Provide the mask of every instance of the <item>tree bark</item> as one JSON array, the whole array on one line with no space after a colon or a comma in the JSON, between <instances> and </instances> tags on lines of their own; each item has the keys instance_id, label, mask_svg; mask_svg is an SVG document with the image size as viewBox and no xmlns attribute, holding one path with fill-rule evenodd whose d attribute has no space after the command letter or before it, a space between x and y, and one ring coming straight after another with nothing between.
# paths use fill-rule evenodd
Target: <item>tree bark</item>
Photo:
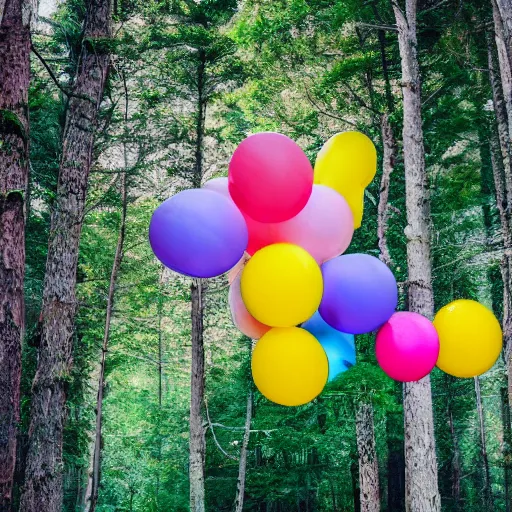
<instances>
[{"instance_id":1,"label":"tree bark","mask_svg":"<svg viewBox=\"0 0 512 512\"><path fill-rule=\"evenodd\" d=\"M205 282L200 280L194 280L191 286L192 298L191 314L192 330L191 406L190 411L189 467L190 497L190 512L204 512L205 508L204 469L205 451L205 430L203 426L203 417L202 412L204 397L204 365L203 326ZM201 186L203 167L203 144L206 113L205 83L206 75L206 57L204 51L200 49L197 71L197 97L195 166L192 177L192 185L197 188Z\"/></svg>"},{"instance_id":2,"label":"tree bark","mask_svg":"<svg viewBox=\"0 0 512 512\"><path fill-rule=\"evenodd\" d=\"M204 471L205 447L205 431L203 425L203 417L202 413L204 397L204 357L203 334L204 294L204 284L199 280L194 280L191 286L192 302L191 309L192 331L192 354L191 387L190 430L189 478L190 482L190 512L205 512Z\"/></svg>"},{"instance_id":3,"label":"tree bark","mask_svg":"<svg viewBox=\"0 0 512 512\"><path fill-rule=\"evenodd\" d=\"M25 268L25 198L28 182L29 156L28 92L30 77L30 16L25 12L29 7L21 0L6 0L0 13L0 369L0 501L0 511L9 511L11 506L13 481L16 461L16 443L20 413L21 348L24 332L24 304L23 287Z\"/></svg>"},{"instance_id":4,"label":"tree bark","mask_svg":"<svg viewBox=\"0 0 512 512\"><path fill-rule=\"evenodd\" d=\"M392 127L389 121L388 113L381 116L381 129L383 144L383 159L378 208L378 244L380 252L380 259L388 266L392 265L386 235L388 225L389 211L389 190L391 174L394 168L396 155L396 142L394 136Z\"/></svg>"},{"instance_id":5,"label":"tree bark","mask_svg":"<svg viewBox=\"0 0 512 512\"><path fill-rule=\"evenodd\" d=\"M490 512L494 509L489 462L486 446L486 437L484 415L481 394L480 382L478 377L474 377L476 401L479 424L480 442L482 461L484 472L484 502L485 510Z\"/></svg>"},{"instance_id":6,"label":"tree bark","mask_svg":"<svg viewBox=\"0 0 512 512\"><path fill-rule=\"evenodd\" d=\"M63 432L66 414L66 390L72 362L72 343L77 306L75 292L78 253L97 117L110 63L107 45L111 32L109 0L88 0L81 53L74 85L66 117L56 199L52 217L43 294L41 336L36 374L33 381L26 477L21 499L21 509L25 512L60 512L63 498L62 481L62 454Z\"/></svg>"},{"instance_id":7,"label":"tree bark","mask_svg":"<svg viewBox=\"0 0 512 512\"><path fill-rule=\"evenodd\" d=\"M512 141L512 4L511 0L492 0L495 38L504 100L507 115L508 133L509 142Z\"/></svg>"},{"instance_id":8,"label":"tree bark","mask_svg":"<svg viewBox=\"0 0 512 512\"><path fill-rule=\"evenodd\" d=\"M252 417L253 390L252 383L249 376L248 386L246 414L244 433L240 454L238 479L237 484L237 491L235 501L235 512L242 512L243 510L245 488L247 461L247 450L249 442Z\"/></svg>"},{"instance_id":9,"label":"tree bark","mask_svg":"<svg viewBox=\"0 0 512 512\"><path fill-rule=\"evenodd\" d=\"M434 303L431 273L430 238L430 202L425 164L421 110L421 85L417 51L416 21L417 7L417 0L406 0L406 9L405 14L394 0L393 5L398 31L398 36L402 73L403 112L403 144L406 190L407 227L404 232L407 238L408 292L409 310L433 319ZM406 467L406 510L413 512L439 512L441 506L438 485L430 379L428 375L420 381L404 384L405 459Z\"/></svg>"},{"instance_id":10,"label":"tree bark","mask_svg":"<svg viewBox=\"0 0 512 512\"><path fill-rule=\"evenodd\" d=\"M511 512L512 508L511 484L512 470L512 430L510 414L510 409L508 401L508 388L504 386L501 390L501 408L503 428L503 442L502 451L504 462L504 487L505 509L506 512Z\"/></svg>"},{"instance_id":11,"label":"tree bark","mask_svg":"<svg viewBox=\"0 0 512 512\"><path fill-rule=\"evenodd\" d=\"M492 45L488 38L488 68L493 97L493 101L499 145L499 151L497 151L495 137L493 136L494 130L491 131L491 155L497 207L499 212L502 233L503 247L503 255L501 263L501 271L503 283L503 317L502 324L504 344L505 361L507 370L509 404L512 408L512 269L512 183L512 148L509 134L508 117L499 76L496 71ZM494 13L496 18L496 4L493 2ZM497 159L497 154L501 154L501 160Z\"/></svg>"},{"instance_id":12,"label":"tree bark","mask_svg":"<svg viewBox=\"0 0 512 512\"><path fill-rule=\"evenodd\" d=\"M356 414L356 434L358 451L359 469L360 501L360 508L361 512L380 512L379 473L378 463L375 445L373 410L371 403L363 403L358 404Z\"/></svg>"}]
</instances>

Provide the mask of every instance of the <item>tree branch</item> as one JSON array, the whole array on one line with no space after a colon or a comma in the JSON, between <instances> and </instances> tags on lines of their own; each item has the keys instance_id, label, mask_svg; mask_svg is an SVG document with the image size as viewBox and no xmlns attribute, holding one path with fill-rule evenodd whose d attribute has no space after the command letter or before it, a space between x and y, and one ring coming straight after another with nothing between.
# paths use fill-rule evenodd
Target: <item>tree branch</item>
<instances>
[{"instance_id":1,"label":"tree branch","mask_svg":"<svg viewBox=\"0 0 512 512\"><path fill-rule=\"evenodd\" d=\"M211 421L208 408L207 402L205 399L205 407L208 423L209 428L212 434L212 436L217 447L227 458L238 461L240 459L226 452L222 447L218 441L216 437L212 422Z\"/></svg>"},{"instance_id":2,"label":"tree branch","mask_svg":"<svg viewBox=\"0 0 512 512\"><path fill-rule=\"evenodd\" d=\"M306 87L305 92L307 97L310 102L318 111L318 112L331 118L336 119L356 128L358 128L357 124L335 115L325 111L312 99Z\"/></svg>"}]
</instances>

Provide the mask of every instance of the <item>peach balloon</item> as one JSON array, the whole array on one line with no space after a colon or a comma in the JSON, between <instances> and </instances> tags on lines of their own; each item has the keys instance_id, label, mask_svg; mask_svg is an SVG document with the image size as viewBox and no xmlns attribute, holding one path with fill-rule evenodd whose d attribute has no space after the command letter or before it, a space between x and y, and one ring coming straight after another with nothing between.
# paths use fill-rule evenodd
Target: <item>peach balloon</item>
<instances>
[{"instance_id":1,"label":"peach balloon","mask_svg":"<svg viewBox=\"0 0 512 512\"><path fill-rule=\"evenodd\" d=\"M239 275L250 258L249 254L245 251L244 254L237 264L230 270L229 270L227 274L228 284L231 285L238 275Z\"/></svg>"},{"instance_id":2,"label":"peach balloon","mask_svg":"<svg viewBox=\"0 0 512 512\"><path fill-rule=\"evenodd\" d=\"M229 290L228 299L233 322L241 332L252 339L258 339L271 329L270 327L258 321L248 312L241 295L240 286L241 275L239 273L232 283Z\"/></svg>"}]
</instances>

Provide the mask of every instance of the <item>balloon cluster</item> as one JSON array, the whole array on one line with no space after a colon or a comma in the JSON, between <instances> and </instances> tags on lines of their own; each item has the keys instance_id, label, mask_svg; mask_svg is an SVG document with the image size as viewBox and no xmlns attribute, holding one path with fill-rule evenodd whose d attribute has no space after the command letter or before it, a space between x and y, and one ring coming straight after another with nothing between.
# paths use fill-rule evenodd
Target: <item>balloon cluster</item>
<instances>
[{"instance_id":1,"label":"balloon cluster","mask_svg":"<svg viewBox=\"0 0 512 512\"><path fill-rule=\"evenodd\" d=\"M364 254L343 254L350 244L354 230L361 225L364 191L376 174L376 150L369 138L358 132L343 132L329 139L317 156L314 170L305 154L295 142L284 135L269 132L251 135L236 148L229 165L228 177L209 180L202 188L183 191L164 202L154 211L149 230L150 243L156 256L168 267L185 275L200 278L214 277L229 271L229 302L234 323L246 335L257 341L252 357L252 372L255 383L261 393L273 402L289 406L305 404L315 398L328 382L355 364L354 335L378 331L376 339L376 357L383 370L392 378L404 382L422 379L436 366L457 377L470 377L487 371L495 362L501 350L502 340L499 323L489 310L474 301L455 301L439 311L433 323L417 313L395 311L398 300L397 283L390 269L377 258Z\"/></svg>"}]
</instances>

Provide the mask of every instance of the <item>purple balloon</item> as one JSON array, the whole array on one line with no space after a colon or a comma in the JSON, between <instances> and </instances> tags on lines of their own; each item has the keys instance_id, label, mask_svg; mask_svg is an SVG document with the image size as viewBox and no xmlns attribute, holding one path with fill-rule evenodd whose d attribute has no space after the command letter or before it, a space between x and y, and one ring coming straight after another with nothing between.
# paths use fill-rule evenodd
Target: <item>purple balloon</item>
<instances>
[{"instance_id":1,"label":"purple balloon","mask_svg":"<svg viewBox=\"0 0 512 512\"><path fill-rule=\"evenodd\" d=\"M180 192L162 203L153 214L149 229L149 240L156 257L167 267L182 274L194 277L205 278L217 276L231 269L240 259L244 253L248 242L248 234L244 218L233 202L216 192L204 189L191 189Z\"/></svg>"},{"instance_id":2,"label":"purple balloon","mask_svg":"<svg viewBox=\"0 0 512 512\"><path fill-rule=\"evenodd\" d=\"M398 292L395 277L389 268L377 258L364 254L351 254L340 256L328 261L321 266L324 284L324 293L319 309L320 314L327 324L341 332L353 334L361 334L370 332L376 329L386 322L394 313L398 300Z\"/></svg>"}]
</instances>

